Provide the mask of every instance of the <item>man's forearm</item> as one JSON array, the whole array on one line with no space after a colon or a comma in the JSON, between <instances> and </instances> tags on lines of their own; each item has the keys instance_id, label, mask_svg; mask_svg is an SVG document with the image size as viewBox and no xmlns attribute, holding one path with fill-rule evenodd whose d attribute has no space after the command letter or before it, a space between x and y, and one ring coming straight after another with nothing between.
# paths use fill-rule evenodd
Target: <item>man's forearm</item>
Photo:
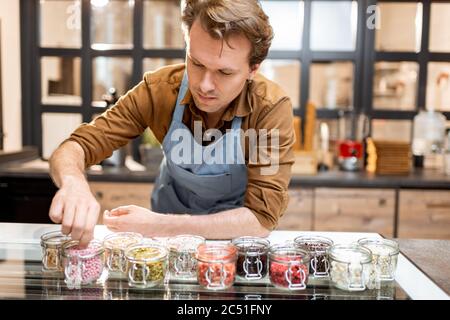
<instances>
[{"instance_id":1,"label":"man's forearm","mask_svg":"<svg viewBox=\"0 0 450 320\"><path fill-rule=\"evenodd\" d=\"M84 173L84 154L83 150L79 144L72 141L68 141L61 145L52 155L49 162L50 164L50 174L56 186L60 188L65 181L70 180L86 181Z\"/></svg>"},{"instance_id":2,"label":"man's forearm","mask_svg":"<svg viewBox=\"0 0 450 320\"><path fill-rule=\"evenodd\" d=\"M170 236L180 234L193 234L200 235L208 239L230 239L242 236L253 236L266 237L271 232L263 227L250 209L244 207L229 210L213 214L203 215L166 215L162 217L161 232L166 236Z\"/></svg>"}]
</instances>

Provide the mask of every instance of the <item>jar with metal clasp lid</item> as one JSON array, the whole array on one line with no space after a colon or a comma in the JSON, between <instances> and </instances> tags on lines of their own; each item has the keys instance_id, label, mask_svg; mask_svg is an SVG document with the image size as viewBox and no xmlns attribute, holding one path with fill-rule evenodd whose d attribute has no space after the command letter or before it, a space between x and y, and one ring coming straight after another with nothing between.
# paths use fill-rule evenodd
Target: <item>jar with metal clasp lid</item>
<instances>
[{"instance_id":1,"label":"jar with metal clasp lid","mask_svg":"<svg viewBox=\"0 0 450 320\"><path fill-rule=\"evenodd\" d=\"M168 251L166 247L156 242L149 242L130 246L126 249L125 254L128 266L127 269L128 282L131 287L148 288L157 286L165 282L168 266Z\"/></svg>"},{"instance_id":2,"label":"jar with metal clasp lid","mask_svg":"<svg viewBox=\"0 0 450 320\"><path fill-rule=\"evenodd\" d=\"M399 247L397 242L392 240L377 238L363 238L358 240L358 244L367 248L371 251L372 255L372 263L376 273L377 277L380 281L391 281L395 279L395 274L397 266L399 251Z\"/></svg>"},{"instance_id":3,"label":"jar with metal clasp lid","mask_svg":"<svg viewBox=\"0 0 450 320\"><path fill-rule=\"evenodd\" d=\"M121 272L125 274L127 265L125 255L125 249L129 246L137 244L141 242L143 238L141 234L133 232L118 232L106 236L103 241L103 245L105 249L106 255L106 263L109 271L116 272Z\"/></svg>"},{"instance_id":4,"label":"jar with metal clasp lid","mask_svg":"<svg viewBox=\"0 0 450 320\"><path fill-rule=\"evenodd\" d=\"M285 243L271 246L269 250L269 275L271 283L275 286L279 288L293 290L301 290L306 288L308 279L310 258L307 251L299 248L292 242L287 242Z\"/></svg>"},{"instance_id":5,"label":"jar with metal clasp lid","mask_svg":"<svg viewBox=\"0 0 450 320\"><path fill-rule=\"evenodd\" d=\"M330 277L332 284L339 289L349 291L362 291L368 289L374 289L378 286L374 268L372 264L372 254L370 250L357 244L342 244L338 245L333 245L329 250L329 256L331 264Z\"/></svg>"},{"instance_id":6,"label":"jar with metal clasp lid","mask_svg":"<svg viewBox=\"0 0 450 320\"><path fill-rule=\"evenodd\" d=\"M79 241L75 240L71 240L63 245L62 252L65 280L65 281L69 289L79 289L81 285L86 285L95 283L103 278L104 271L106 270L105 265L105 258L104 249L101 242L96 240L91 241L86 248L81 248L79 245Z\"/></svg>"},{"instance_id":7,"label":"jar with metal clasp lid","mask_svg":"<svg viewBox=\"0 0 450 320\"><path fill-rule=\"evenodd\" d=\"M167 246L169 250L169 268L171 277L178 279L182 279L189 280L196 279L197 265L196 255L198 246L203 243L205 243L205 238L195 235L178 235L168 239Z\"/></svg>"},{"instance_id":8,"label":"jar with metal clasp lid","mask_svg":"<svg viewBox=\"0 0 450 320\"><path fill-rule=\"evenodd\" d=\"M62 258L62 248L63 244L71 240L71 236L65 235L59 231L55 231L42 234L40 243L42 250L42 265L44 271L63 271Z\"/></svg>"},{"instance_id":9,"label":"jar with metal clasp lid","mask_svg":"<svg viewBox=\"0 0 450 320\"><path fill-rule=\"evenodd\" d=\"M299 236L294 239L295 245L300 248L309 252L311 260L309 266L309 273L310 277L315 278L325 278L329 277L330 263L328 255L328 249L333 245L333 241L328 238L320 236Z\"/></svg>"},{"instance_id":10,"label":"jar with metal clasp lid","mask_svg":"<svg viewBox=\"0 0 450 320\"><path fill-rule=\"evenodd\" d=\"M268 253L270 242L264 238L256 237L244 236L232 240L232 242L236 247L238 251L238 255L236 267L237 267L237 275L239 279L248 280L258 280L264 278L267 274Z\"/></svg>"},{"instance_id":11,"label":"jar with metal clasp lid","mask_svg":"<svg viewBox=\"0 0 450 320\"><path fill-rule=\"evenodd\" d=\"M204 288L212 290L221 290L226 289L232 286L235 280L236 271L237 249L232 243L203 243L198 248L196 257L197 259L197 279L200 285Z\"/></svg>"}]
</instances>

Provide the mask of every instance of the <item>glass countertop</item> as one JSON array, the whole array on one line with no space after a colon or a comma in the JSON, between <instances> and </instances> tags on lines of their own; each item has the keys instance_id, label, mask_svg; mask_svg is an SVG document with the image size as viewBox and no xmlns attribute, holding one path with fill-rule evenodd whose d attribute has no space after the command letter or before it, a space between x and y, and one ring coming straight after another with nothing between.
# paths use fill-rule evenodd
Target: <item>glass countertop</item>
<instances>
[{"instance_id":1,"label":"glass countertop","mask_svg":"<svg viewBox=\"0 0 450 320\"><path fill-rule=\"evenodd\" d=\"M199 300L263 300L267 299L298 300L310 300L314 299L329 300L341 299L362 300L449 299L447 295L429 278L422 272L400 252L395 281L383 282L380 289L350 292L334 288L327 279L309 279L306 289L293 291L276 288L270 282L268 277L255 281L236 280L233 286L226 290L214 291L202 288L196 281L177 280L167 277L163 284L157 287L143 289L130 287L125 276L111 274L95 284L82 286L81 289L71 289L65 284L63 272L48 272L42 270L42 253L39 240L41 234L50 231L59 230L60 226L37 224L16 224L0 223L0 299L38 299L96 300L100 299L111 300L117 299L132 300L148 299ZM267 239L273 244L292 240L298 235L320 235L330 238L336 243L351 243L363 237L382 237L378 234L374 233L319 232L273 231ZM94 235L96 239L103 239L109 232L105 226L97 226Z\"/></svg>"}]
</instances>

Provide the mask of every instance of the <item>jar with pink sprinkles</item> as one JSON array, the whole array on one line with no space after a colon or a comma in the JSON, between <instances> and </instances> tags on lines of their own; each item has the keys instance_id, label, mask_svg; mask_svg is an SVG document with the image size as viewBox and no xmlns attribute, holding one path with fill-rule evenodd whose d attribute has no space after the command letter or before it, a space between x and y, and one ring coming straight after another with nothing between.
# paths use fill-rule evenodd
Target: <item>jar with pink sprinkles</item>
<instances>
[{"instance_id":1,"label":"jar with pink sprinkles","mask_svg":"<svg viewBox=\"0 0 450 320\"><path fill-rule=\"evenodd\" d=\"M62 252L65 279L68 289L79 289L81 285L86 285L96 283L102 276L105 270L105 251L102 245L102 243L96 240L91 241L86 248L80 248L78 240L73 240L64 244Z\"/></svg>"}]
</instances>

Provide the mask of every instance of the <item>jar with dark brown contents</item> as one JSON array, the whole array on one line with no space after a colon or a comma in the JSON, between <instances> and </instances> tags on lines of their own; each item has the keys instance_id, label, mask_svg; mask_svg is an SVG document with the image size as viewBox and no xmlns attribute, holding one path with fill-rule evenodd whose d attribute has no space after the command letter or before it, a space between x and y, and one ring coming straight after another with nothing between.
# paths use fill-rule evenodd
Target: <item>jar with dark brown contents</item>
<instances>
[{"instance_id":1,"label":"jar with dark brown contents","mask_svg":"<svg viewBox=\"0 0 450 320\"><path fill-rule=\"evenodd\" d=\"M311 277L316 278L322 278L329 277L330 263L328 253L328 249L333 245L333 241L328 238L320 236L301 236L294 239L294 242L296 246L308 252L311 258L309 266L309 273Z\"/></svg>"},{"instance_id":2,"label":"jar with dark brown contents","mask_svg":"<svg viewBox=\"0 0 450 320\"><path fill-rule=\"evenodd\" d=\"M264 238L244 236L235 239L231 242L238 248L238 255L236 267L236 273L239 279L250 280L258 280L264 278L267 274L267 267L268 253L270 242Z\"/></svg>"}]
</instances>

